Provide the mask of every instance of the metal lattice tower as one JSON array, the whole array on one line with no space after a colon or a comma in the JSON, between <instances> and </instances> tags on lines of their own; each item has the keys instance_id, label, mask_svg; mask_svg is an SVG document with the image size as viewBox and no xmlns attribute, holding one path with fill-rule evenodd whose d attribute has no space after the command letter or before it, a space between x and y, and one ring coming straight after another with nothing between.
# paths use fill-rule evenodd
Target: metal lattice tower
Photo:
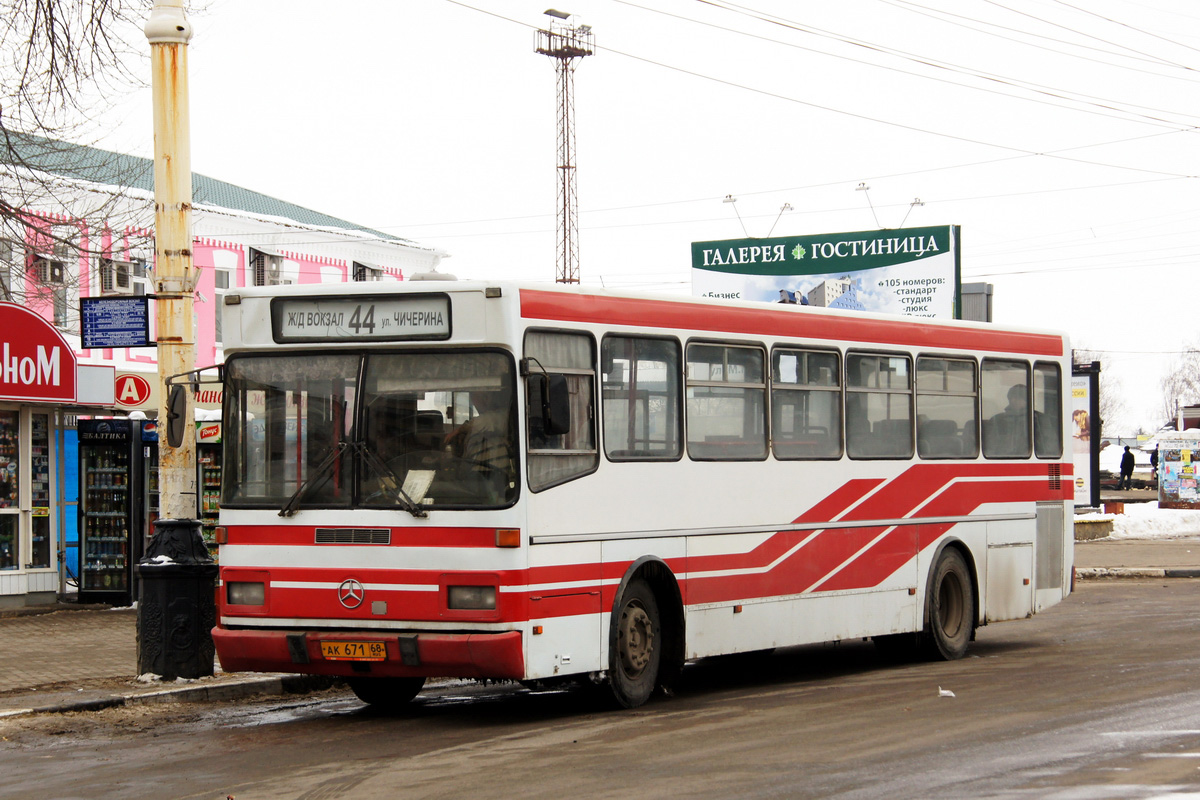
<instances>
[{"instance_id":1,"label":"metal lattice tower","mask_svg":"<svg viewBox=\"0 0 1200 800\"><path fill-rule=\"evenodd\" d=\"M574 94L573 82L577 59L591 55L594 51L594 38L589 25L574 26L570 21L572 15L550 9L545 13L553 18L549 30L537 30L535 52L557 59L557 94L559 109L558 144L557 219L557 283L579 283L578 216L575 163Z\"/></svg>"}]
</instances>

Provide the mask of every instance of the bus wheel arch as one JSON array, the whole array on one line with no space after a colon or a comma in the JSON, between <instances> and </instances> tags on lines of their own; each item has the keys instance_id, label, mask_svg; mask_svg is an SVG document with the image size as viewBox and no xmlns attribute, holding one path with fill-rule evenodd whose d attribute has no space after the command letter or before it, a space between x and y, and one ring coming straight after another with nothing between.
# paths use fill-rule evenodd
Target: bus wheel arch
<instances>
[{"instance_id":1,"label":"bus wheel arch","mask_svg":"<svg viewBox=\"0 0 1200 800\"><path fill-rule=\"evenodd\" d=\"M926 657L935 660L955 660L963 657L970 642L974 640L980 600L978 578L974 562L965 546L956 539L943 544L934 556L928 578L924 602L922 631L919 638L921 650Z\"/></svg>"},{"instance_id":2,"label":"bus wheel arch","mask_svg":"<svg viewBox=\"0 0 1200 800\"><path fill-rule=\"evenodd\" d=\"M609 625L609 684L617 704L627 708L639 706L657 689L670 687L682 670L685 648L685 621L679 585L669 567L660 558L642 557L626 571L616 593Z\"/></svg>"}]
</instances>

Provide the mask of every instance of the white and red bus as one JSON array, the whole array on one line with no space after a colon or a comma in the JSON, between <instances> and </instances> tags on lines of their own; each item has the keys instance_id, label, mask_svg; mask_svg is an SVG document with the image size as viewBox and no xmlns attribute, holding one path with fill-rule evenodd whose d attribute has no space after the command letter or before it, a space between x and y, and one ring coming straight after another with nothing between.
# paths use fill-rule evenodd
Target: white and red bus
<instances>
[{"instance_id":1,"label":"white and red bus","mask_svg":"<svg viewBox=\"0 0 1200 800\"><path fill-rule=\"evenodd\" d=\"M961 658L979 625L1031 616L1069 595L1072 575L1072 463L1065 453L1070 345L1061 333L828 310L503 282L413 281L401 284L246 288L225 297L224 442L218 622L213 636L223 669L345 676L361 699L382 705L410 701L430 675L546 681L568 678L605 682L620 705L635 707L675 677L688 659L869 636L885 647L920 650L935 658Z\"/></svg>"}]
</instances>

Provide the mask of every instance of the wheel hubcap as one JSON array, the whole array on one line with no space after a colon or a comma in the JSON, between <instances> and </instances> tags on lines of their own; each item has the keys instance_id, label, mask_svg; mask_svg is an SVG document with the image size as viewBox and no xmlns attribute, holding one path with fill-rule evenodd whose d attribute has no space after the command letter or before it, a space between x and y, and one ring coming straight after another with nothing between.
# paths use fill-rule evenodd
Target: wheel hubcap
<instances>
[{"instance_id":1,"label":"wheel hubcap","mask_svg":"<svg viewBox=\"0 0 1200 800\"><path fill-rule=\"evenodd\" d=\"M939 614L943 631L952 638L958 634L963 625L964 619L964 604L962 588L953 575L948 575L941 583L939 595Z\"/></svg>"},{"instance_id":2,"label":"wheel hubcap","mask_svg":"<svg viewBox=\"0 0 1200 800\"><path fill-rule=\"evenodd\" d=\"M635 677L643 671L649 662L654 645L654 633L650 618L641 606L630 603L622 612L618 633L618 652L622 668L626 674Z\"/></svg>"}]
</instances>

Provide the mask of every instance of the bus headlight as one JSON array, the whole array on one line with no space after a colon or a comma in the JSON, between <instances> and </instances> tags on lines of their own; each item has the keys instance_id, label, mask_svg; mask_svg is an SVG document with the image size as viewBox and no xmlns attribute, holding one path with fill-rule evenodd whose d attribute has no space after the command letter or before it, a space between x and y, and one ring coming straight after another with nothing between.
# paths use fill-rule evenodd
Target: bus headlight
<instances>
[{"instance_id":1,"label":"bus headlight","mask_svg":"<svg viewBox=\"0 0 1200 800\"><path fill-rule=\"evenodd\" d=\"M496 610L496 586L448 586L448 608L454 610Z\"/></svg>"},{"instance_id":2,"label":"bus headlight","mask_svg":"<svg viewBox=\"0 0 1200 800\"><path fill-rule=\"evenodd\" d=\"M265 582L230 582L226 584L227 590L227 602L232 605L251 606L262 606L265 602Z\"/></svg>"}]
</instances>

